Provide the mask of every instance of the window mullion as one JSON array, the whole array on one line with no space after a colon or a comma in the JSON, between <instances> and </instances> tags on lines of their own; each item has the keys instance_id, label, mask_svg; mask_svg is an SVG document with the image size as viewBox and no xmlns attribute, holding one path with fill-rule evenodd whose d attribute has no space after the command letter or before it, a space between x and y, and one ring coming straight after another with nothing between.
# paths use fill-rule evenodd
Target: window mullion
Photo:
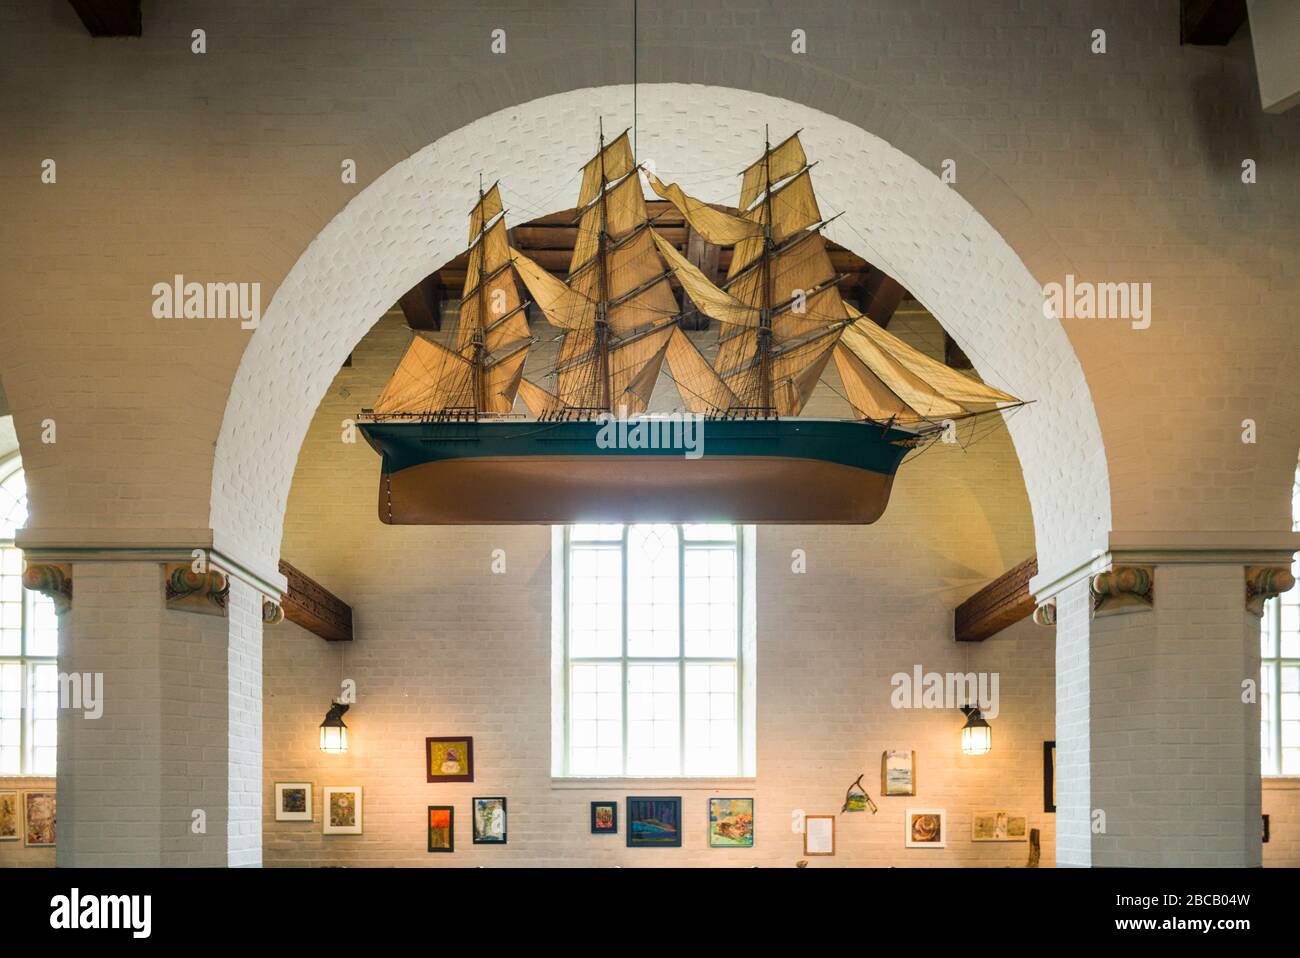
<instances>
[{"instance_id":1,"label":"window mullion","mask_svg":"<svg viewBox=\"0 0 1300 958\"><path fill-rule=\"evenodd\" d=\"M675 528L677 540L678 608L678 661L677 665L679 684L679 775L684 776L686 773L685 762L686 714L685 687L685 669L686 653L685 646L684 609L685 603L684 558L686 550L684 528L680 525Z\"/></svg>"}]
</instances>

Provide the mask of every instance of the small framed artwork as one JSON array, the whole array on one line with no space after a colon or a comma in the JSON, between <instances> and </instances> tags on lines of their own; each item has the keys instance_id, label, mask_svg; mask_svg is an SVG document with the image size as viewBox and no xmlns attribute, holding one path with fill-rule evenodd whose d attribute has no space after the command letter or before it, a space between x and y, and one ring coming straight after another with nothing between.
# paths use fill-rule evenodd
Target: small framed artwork
<instances>
[{"instance_id":1,"label":"small framed artwork","mask_svg":"<svg viewBox=\"0 0 1300 958\"><path fill-rule=\"evenodd\" d=\"M473 797L472 802L473 829L472 844L507 844L507 801L505 797Z\"/></svg>"},{"instance_id":2,"label":"small framed artwork","mask_svg":"<svg viewBox=\"0 0 1300 958\"><path fill-rule=\"evenodd\" d=\"M20 814L19 795L18 791L0 791L0 842L20 840Z\"/></svg>"},{"instance_id":3,"label":"small framed artwork","mask_svg":"<svg viewBox=\"0 0 1300 958\"><path fill-rule=\"evenodd\" d=\"M819 856L833 856L835 852L835 815L807 815L804 820L804 843L803 853L806 857Z\"/></svg>"},{"instance_id":4,"label":"small framed artwork","mask_svg":"<svg viewBox=\"0 0 1300 958\"><path fill-rule=\"evenodd\" d=\"M275 820L280 821L313 821L312 783L306 782L297 783L275 783Z\"/></svg>"},{"instance_id":5,"label":"small framed artwork","mask_svg":"<svg viewBox=\"0 0 1300 958\"><path fill-rule=\"evenodd\" d=\"M882 756L882 777L881 792L882 796L914 796L916 791L915 750L903 750L901 751L885 751Z\"/></svg>"},{"instance_id":6,"label":"small framed artwork","mask_svg":"<svg viewBox=\"0 0 1300 958\"><path fill-rule=\"evenodd\" d=\"M708 843L710 848L751 848L754 844L754 798L710 798L708 804Z\"/></svg>"},{"instance_id":7,"label":"small framed artwork","mask_svg":"<svg viewBox=\"0 0 1300 958\"><path fill-rule=\"evenodd\" d=\"M618 801L592 801L591 806L591 834L618 834Z\"/></svg>"},{"instance_id":8,"label":"small framed artwork","mask_svg":"<svg viewBox=\"0 0 1300 958\"><path fill-rule=\"evenodd\" d=\"M473 738L466 736L427 737L426 747L427 782L433 783L474 782L473 757Z\"/></svg>"},{"instance_id":9,"label":"small framed artwork","mask_svg":"<svg viewBox=\"0 0 1300 958\"><path fill-rule=\"evenodd\" d=\"M905 823L906 827L906 848L944 848L946 844L946 811L941 809L909 809L906 813Z\"/></svg>"},{"instance_id":10,"label":"small framed artwork","mask_svg":"<svg viewBox=\"0 0 1300 958\"><path fill-rule=\"evenodd\" d=\"M637 797L629 796L627 800L626 827L626 847L680 847L682 843L681 827L682 821L680 797Z\"/></svg>"},{"instance_id":11,"label":"small framed artwork","mask_svg":"<svg viewBox=\"0 0 1300 958\"><path fill-rule=\"evenodd\" d=\"M1270 838L1270 823L1268 814L1262 814L1262 828L1261 837L1263 843L1268 843Z\"/></svg>"},{"instance_id":12,"label":"small framed artwork","mask_svg":"<svg viewBox=\"0 0 1300 958\"><path fill-rule=\"evenodd\" d=\"M1044 803L1044 812L1051 813L1056 813L1055 769L1056 763L1056 741L1044 741L1043 746Z\"/></svg>"},{"instance_id":13,"label":"small framed artwork","mask_svg":"<svg viewBox=\"0 0 1300 958\"><path fill-rule=\"evenodd\" d=\"M454 853L454 806L427 806L428 849L429 853Z\"/></svg>"},{"instance_id":14,"label":"small framed artwork","mask_svg":"<svg viewBox=\"0 0 1300 958\"><path fill-rule=\"evenodd\" d=\"M997 811L975 812L972 817L972 842L1024 842L1028 840L1027 816L999 810Z\"/></svg>"},{"instance_id":15,"label":"small framed artwork","mask_svg":"<svg viewBox=\"0 0 1300 958\"><path fill-rule=\"evenodd\" d=\"M25 826L24 833L24 844L28 847L47 847L56 845L56 797L54 792L44 791L31 791L23 793Z\"/></svg>"},{"instance_id":16,"label":"small framed artwork","mask_svg":"<svg viewBox=\"0 0 1300 958\"><path fill-rule=\"evenodd\" d=\"M358 786L326 786L323 791L323 834L362 834L363 817L362 800L362 788Z\"/></svg>"}]
</instances>

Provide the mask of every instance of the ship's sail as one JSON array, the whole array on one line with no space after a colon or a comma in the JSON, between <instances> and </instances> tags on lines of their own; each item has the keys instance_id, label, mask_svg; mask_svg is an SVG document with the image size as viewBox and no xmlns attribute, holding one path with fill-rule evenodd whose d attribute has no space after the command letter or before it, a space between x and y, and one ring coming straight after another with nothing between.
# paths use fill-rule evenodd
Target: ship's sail
<instances>
[{"instance_id":1,"label":"ship's sail","mask_svg":"<svg viewBox=\"0 0 1300 958\"><path fill-rule=\"evenodd\" d=\"M468 261L453 349L416 335L373 410L378 415L476 415L480 413L510 413L518 390L531 340L525 304L520 298L498 183L480 196L470 215Z\"/></svg>"}]
</instances>

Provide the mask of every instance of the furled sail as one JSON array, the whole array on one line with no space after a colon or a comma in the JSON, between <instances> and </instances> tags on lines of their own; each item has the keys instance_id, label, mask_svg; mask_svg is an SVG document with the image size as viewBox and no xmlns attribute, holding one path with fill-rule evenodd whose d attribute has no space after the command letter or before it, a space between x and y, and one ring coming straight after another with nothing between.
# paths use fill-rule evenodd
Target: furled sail
<instances>
[{"instance_id":1,"label":"furled sail","mask_svg":"<svg viewBox=\"0 0 1300 958\"><path fill-rule=\"evenodd\" d=\"M655 193L670 202L679 211L694 230L710 243L722 246L728 246L762 235L762 227L758 223L715 209L705 202L689 196L675 183L666 185L652 174L647 173L646 178Z\"/></svg>"},{"instance_id":2,"label":"furled sail","mask_svg":"<svg viewBox=\"0 0 1300 958\"><path fill-rule=\"evenodd\" d=\"M650 230L651 234L660 253L681 284L686 294L699 311L710 317L726 324L747 327L756 327L759 321L759 310L742 302L732 295L718 288L694 265L656 231Z\"/></svg>"}]
</instances>

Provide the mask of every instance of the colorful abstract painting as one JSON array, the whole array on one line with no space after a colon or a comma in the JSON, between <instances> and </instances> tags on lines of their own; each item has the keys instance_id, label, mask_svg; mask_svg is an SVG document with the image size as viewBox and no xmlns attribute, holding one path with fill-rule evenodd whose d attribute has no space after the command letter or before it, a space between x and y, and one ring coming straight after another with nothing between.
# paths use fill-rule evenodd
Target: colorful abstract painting
<instances>
[{"instance_id":1,"label":"colorful abstract painting","mask_svg":"<svg viewBox=\"0 0 1300 958\"><path fill-rule=\"evenodd\" d=\"M709 823L708 834L710 847L721 848L754 847L754 800L750 798L709 798Z\"/></svg>"},{"instance_id":2,"label":"colorful abstract painting","mask_svg":"<svg viewBox=\"0 0 1300 958\"><path fill-rule=\"evenodd\" d=\"M596 834L618 834L618 806L616 801L598 801L591 803L591 833Z\"/></svg>"},{"instance_id":3,"label":"colorful abstract painting","mask_svg":"<svg viewBox=\"0 0 1300 958\"><path fill-rule=\"evenodd\" d=\"M627 797L627 847L680 847L682 843L681 828L682 822L680 797Z\"/></svg>"},{"instance_id":4,"label":"colorful abstract painting","mask_svg":"<svg viewBox=\"0 0 1300 958\"><path fill-rule=\"evenodd\" d=\"M473 836L472 840L474 844L507 844L507 801L505 797L474 797L472 801L473 823Z\"/></svg>"},{"instance_id":5,"label":"colorful abstract painting","mask_svg":"<svg viewBox=\"0 0 1300 958\"><path fill-rule=\"evenodd\" d=\"M362 834L362 791L360 786L325 787L323 801L323 833L328 834Z\"/></svg>"},{"instance_id":6,"label":"colorful abstract painting","mask_svg":"<svg viewBox=\"0 0 1300 958\"><path fill-rule=\"evenodd\" d=\"M454 806L428 806L428 852L433 853L450 853L454 851Z\"/></svg>"},{"instance_id":7,"label":"colorful abstract painting","mask_svg":"<svg viewBox=\"0 0 1300 958\"><path fill-rule=\"evenodd\" d=\"M444 737L427 737L426 747L427 781L431 783L470 782L474 781L473 760L473 737Z\"/></svg>"}]
</instances>

